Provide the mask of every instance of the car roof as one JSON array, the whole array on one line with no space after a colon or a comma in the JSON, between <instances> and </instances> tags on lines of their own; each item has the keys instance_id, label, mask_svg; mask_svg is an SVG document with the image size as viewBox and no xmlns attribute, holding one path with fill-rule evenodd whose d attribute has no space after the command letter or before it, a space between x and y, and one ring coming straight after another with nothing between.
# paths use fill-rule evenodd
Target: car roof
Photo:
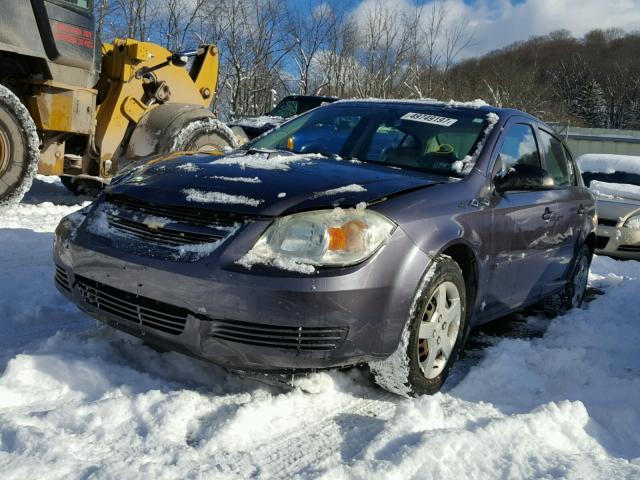
<instances>
[{"instance_id":1,"label":"car roof","mask_svg":"<svg viewBox=\"0 0 640 480\"><path fill-rule=\"evenodd\" d=\"M334 102L339 100L339 97L333 96L329 96L307 95L288 95L282 98L282 100L289 99L297 100L301 99L305 99L318 100L329 102Z\"/></svg>"},{"instance_id":2,"label":"car roof","mask_svg":"<svg viewBox=\"0 0 640 480\"><path fill-rule=\"evenodd\" d=\"M350 104L354 105L365 106L372 103L377 104L402 105L413 105L443 110L454 110L463 111L469 113L478 111L497 114L501 121L503 121L512 116L522 116L541 124L548 128L551 132L555 134L555 130L540 119L526 112L515 109L498 107L492 106L481 100L477 100L466 102L447 101L447 102L430 99L419 100L409 99L351 99L347 100L339 100L335 104Z\"/></svg>"}]
</instances>

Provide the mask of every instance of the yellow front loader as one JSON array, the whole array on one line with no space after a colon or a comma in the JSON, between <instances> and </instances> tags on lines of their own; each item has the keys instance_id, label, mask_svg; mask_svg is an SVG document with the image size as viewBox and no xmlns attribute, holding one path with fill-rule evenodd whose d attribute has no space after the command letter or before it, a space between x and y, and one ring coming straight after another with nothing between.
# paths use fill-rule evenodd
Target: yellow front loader
<instances>
[{"instance_id":1,"label":"yellow front loader","mask_svg":"<svg viewBox=\"0 0 640 480\"><path fill-rule=\"evenodd\" d=\"M0 10L6 13L0 23L0 205L19 201L30 186L36 172L47 175L59 175L65 185L75 193L93 194L110 181L114 174L128 162L168 152L188 150L220 150L237 145L230 129L216 119L209 108L216 91L218 68L218 51L214 45L201 45L196 51L173 53L156 44L128 39L118 39L99 48L95 36L92 13L82 8L88 3L69 1L63 6L43 0L27 3L17 0L0 0ZM45 7L38 11L39 2Z\"/></svg>"}]
</instances>

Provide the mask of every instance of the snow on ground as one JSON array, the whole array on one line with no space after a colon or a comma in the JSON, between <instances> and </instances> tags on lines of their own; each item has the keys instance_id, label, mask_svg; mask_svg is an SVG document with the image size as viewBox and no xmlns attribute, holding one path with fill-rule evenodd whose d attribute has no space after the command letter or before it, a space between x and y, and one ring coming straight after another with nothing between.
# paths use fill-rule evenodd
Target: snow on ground
<instances>
[{"instance_id":1,"label":"snow on ground","mask_svg":"<svg viewBox=\"0 0 640 480\"><path fill-rule=\"evenodd\" d=\"M0 473L0 479L141 478L391 478L581 478L640 478L640 304L636 301L640 285L640 264L596 257L589 283L604 292L582 309L550 321L538 315L515 315L473 333L464 357L456 365L443 393L415 399L399 399L374 387L366 370L355 369L319 374L298 380L305 390L284 390L238 377L212 365L174 353L158 353L131 337L99 326L63 299L53 287L52 232L60 217L80 207L82 201L65 193L60 183L38 179L22 205L0 212Z\"/></svg>"}]
</instances>

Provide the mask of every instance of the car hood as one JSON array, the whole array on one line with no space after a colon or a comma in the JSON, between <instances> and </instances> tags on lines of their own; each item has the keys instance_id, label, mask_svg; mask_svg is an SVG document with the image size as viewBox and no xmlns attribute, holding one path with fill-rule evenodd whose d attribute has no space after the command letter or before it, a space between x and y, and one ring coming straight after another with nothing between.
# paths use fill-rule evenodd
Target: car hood
<instances>
[{"instance_id":1,"label":"car hood","mask_svg":"<svg viewBox=\"0 0 640 480\"><path fill-rule=\"evenodd\" d=\"M599 217L605 219L618 219L637 214L640 212L640 187L628 185L603 182L598 182L594 180L589 188L596 197L598 213Z\"/></svg>"},{"instance_id":2,"label":"car hood","mask_svg":"<svg viewBox=\"0 0 640 480\"><path fill-rule=\"evenodd\" d=\"M290 212L337 206L350 207L362 202L368 203L406 191L454 180L422 173L356 161L330 159L316 155L297 155L279 152L263 152L257 153L235 152L226 156L215 156L203 154L180 154L157 159L132 169L118 179L107 189L107 193L124 195L148 202L187 206L254 215L275 216Z\"/></svg>"}]
</instances>

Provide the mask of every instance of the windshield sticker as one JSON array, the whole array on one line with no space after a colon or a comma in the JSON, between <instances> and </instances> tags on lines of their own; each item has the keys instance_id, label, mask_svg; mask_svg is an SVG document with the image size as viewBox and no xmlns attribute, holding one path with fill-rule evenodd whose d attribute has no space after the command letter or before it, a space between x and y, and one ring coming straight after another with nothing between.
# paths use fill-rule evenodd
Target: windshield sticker
<instances>
[{"instance_id":1,"label":"windshield sticker","mask_svg":"<svg viewBox=\"0 0 640 480\"><path fill-rule=\"evenodd\" d=\"M410 112L401 117L402 120L408 120L437 125L449 127L458 121L457 119L450 118L427 114L419 113L414 113Z\"/></svg>"}]
</instances>

